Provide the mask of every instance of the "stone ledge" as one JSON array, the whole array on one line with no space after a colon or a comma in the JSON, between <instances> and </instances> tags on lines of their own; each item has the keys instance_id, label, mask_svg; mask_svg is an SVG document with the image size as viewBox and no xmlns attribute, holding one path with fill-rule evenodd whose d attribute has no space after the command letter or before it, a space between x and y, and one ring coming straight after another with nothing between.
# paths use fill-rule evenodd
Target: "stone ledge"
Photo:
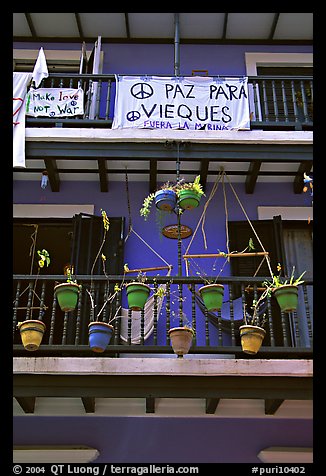
<instances>
[{"instance_id":1,"label":"stone ledge","mask_svg":"<svg viewBox=\"0 0 326 476\"><path fill-rule=\"evenodd\" d=\"M94 358L80 357L13 357L13 374L40 374L117 375L167 375L210 376L276 376L299 377L313 377L313 360L301 359L206 359L169 358L165 359L161 358L110 358L98 357Z\"/></svg>"}]
</instances>

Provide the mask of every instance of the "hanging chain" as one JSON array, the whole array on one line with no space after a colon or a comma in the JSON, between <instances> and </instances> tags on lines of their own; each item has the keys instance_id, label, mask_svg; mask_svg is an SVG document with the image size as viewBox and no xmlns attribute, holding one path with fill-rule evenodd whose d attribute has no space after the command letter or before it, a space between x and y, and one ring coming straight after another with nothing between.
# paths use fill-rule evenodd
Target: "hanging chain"
<instances>
[{"instance_id":1,"label":"hanging chain","mask_svg":"<svg viewBox=\"0 0 326 476\"><path fill-rule=\"evenodd\" d=\"M128 231L126 239L126 241L131 232L132 228L132 224L131 209L129 191L128 177L127 170L127 166L126 168L125 176L126 192L127 198L128 216Z\"/></svg>"}]
</instances>

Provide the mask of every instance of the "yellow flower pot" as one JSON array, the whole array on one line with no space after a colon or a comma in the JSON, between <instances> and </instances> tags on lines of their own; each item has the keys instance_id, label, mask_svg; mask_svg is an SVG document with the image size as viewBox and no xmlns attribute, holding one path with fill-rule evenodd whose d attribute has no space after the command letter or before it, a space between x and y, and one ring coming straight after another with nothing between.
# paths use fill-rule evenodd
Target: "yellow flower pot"
<instances>
[{"instance_id":1,"label":"yellow flower pot","mask_svg":"<svg viewBox=\"0 0 326 476\"><path fill-rule=\"evenodd\" d=\"M241 342L243 352L250 354L256 354L259 350L261 346L266 333L264 329L258 326L244 325L239 328L240 332Z\"/></svg>"},{"instance_id":2,"label":"yellow flower pot","mask_svg":"<svg viewBox=\"0 0 326 476\"><path fill-rule=\"evenodd\" d=\"M46 328L45 324L41 321L37 320L28 320L18 323L18 328L20 332L22 343L25 349L29 351L34 351L38 349L41 343Z\"/></svg>"}]
</instances>

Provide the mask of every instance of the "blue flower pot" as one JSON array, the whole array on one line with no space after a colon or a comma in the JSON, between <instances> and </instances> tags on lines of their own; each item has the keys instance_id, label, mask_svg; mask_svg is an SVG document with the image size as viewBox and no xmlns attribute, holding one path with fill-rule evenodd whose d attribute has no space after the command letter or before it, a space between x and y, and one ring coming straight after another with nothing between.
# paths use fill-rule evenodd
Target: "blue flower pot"
<instances>
[{"instance_id":1,"label":"blue flower pot","mask_svg":"<svg viewBox=\"0 0 326 476\"><path fill-rule=\"evenodd\" d=\"M172 190L160 190L155 193L155 204L158 209L165 211L171 211L175 208L177 199L176 193Z\"/></svg>"},{"instance_id":2,"label":"blue flower pot","mask_svg":"<svg viewBox=\"0 0 326 476\"><path fill-rule=\"evenodd\" d=\"M88 327L89 327L89 345L92 351L99 353L104 352L110 341L114 328L113 326L105 322L91 322Z\"/></svg>"}]
</instances>

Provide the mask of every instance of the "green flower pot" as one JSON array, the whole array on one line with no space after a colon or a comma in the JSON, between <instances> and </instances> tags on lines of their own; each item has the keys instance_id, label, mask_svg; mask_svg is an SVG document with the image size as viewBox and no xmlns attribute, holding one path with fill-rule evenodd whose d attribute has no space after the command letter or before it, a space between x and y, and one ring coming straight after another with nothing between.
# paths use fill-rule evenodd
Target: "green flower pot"
<instances>
[{"instance_id":1,"label":"green flower pot","mask_svg":"<svg viewBox=\"0 0 326 476\"><path fill-rule=\"evenodd\" d=\"M208 311L217 311L221 309L223 301L224 291L224 286L220 284L210 284L208 285L202 286L199 290L200 295Z\"/></svg>"},{"instance_id":2,"label":"green flower pot","mask_svg":"<svg viewBox=\"0 0 326 476\"><path fill-rule=\"evenodd\" d=\"M178 194L178 201L179 205L182 209L189 210L198 207L201 197L201 195L194 191L185 189L186 190L181 190Z\"/></svg>"},{"instance_id":3,"label":"green flower pot","mask_svg":"<svg viewBox=\"0 0 326 476\"><path fill-rule=\"evenodd\" d=\"M286 312L291 312L297 310L298 300L298 286L294 285L287 284L273 290L274 295L280 307L281 311Z\"/></svg>"},{"instance_id":4,"label":"green flower pot","mask_svg":"<svg viewBox=\"0 0 326 476\"><path fill-rule=\"evenodd\" d=\"M129 309L137 311L144 309L145 304L149 296L150 292L150 287L143 283L136 282L132 282L126 285L126 289L128 304Z\"/></svg>"},{"instance_id":5,"label":"green flower pot","mask_svg":"<svg viewBox=\"0 0 326 476\"><path fill-rule=\"evenodd\" d=\"M75 309L77 305L79 292L80 290L79 285L75 283L62 283L55 286L54 291L56 297L60 307L62 311L67 312L71 311Z\"/></svg>"}]
</instances>

